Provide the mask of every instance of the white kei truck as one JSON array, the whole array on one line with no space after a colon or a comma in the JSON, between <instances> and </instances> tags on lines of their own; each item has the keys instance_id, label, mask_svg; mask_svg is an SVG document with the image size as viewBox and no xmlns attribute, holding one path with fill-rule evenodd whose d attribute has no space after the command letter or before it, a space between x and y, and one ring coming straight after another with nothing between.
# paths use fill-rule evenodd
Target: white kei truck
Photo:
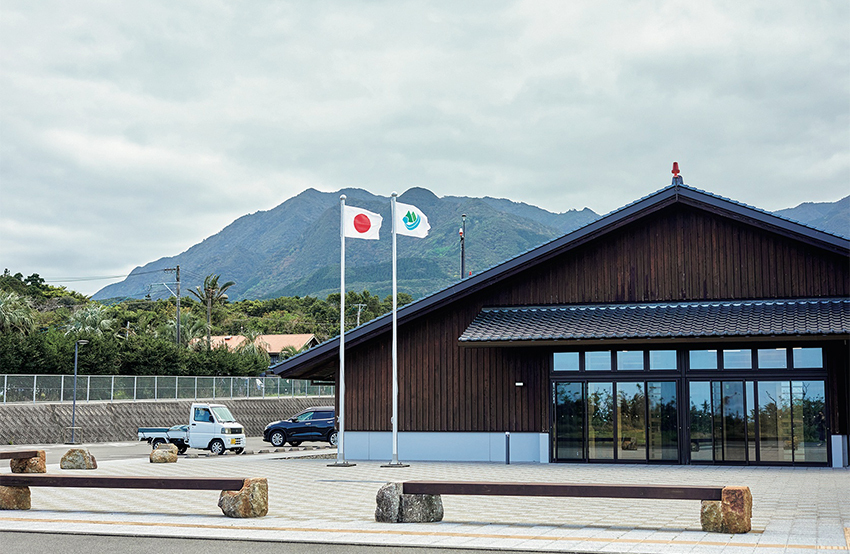
<instances>
[{"instance_id":1,"label":"white kei truck","mask_svg":"<svg viewBox=\"0 0 850 554\"><path fill-rule=\"evenodd\" d=\"M157 428L147 427L138 429L138 441L148 441L155 450L160 444L171 443L178 447L178 453L183 454L189 448L194 448L208 450L213 454L220 455L230 450L237 454L241 454L244 450L246 443L246 438L243 426L236 422L233 416L227 407L221 404L193 403L191 407L190 416L188 425L176 425L169 428Z\"/></svg>"}]
</instances>

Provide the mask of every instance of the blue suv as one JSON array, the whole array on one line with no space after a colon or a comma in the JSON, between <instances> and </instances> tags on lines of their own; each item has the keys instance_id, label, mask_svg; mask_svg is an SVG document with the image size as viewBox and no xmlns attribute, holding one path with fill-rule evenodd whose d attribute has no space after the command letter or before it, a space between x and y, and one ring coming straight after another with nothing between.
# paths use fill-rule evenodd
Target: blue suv
<instances>
[{"instance_id":1,"label":"blue suv","mask_svg":"<svg viewBox=\"0 0 850 554\"><path fill-rule=\"evenodd\" d=\"M337 431L335 427L335 410L333 406L310 407L300 412L288 420L273 422L267 425L263 433L263 440L270 443L277 448L288 442L291 446L298 446L304 441L321 441L328 442L333 446L337 446Z\"/></svg>"}]
</instances>

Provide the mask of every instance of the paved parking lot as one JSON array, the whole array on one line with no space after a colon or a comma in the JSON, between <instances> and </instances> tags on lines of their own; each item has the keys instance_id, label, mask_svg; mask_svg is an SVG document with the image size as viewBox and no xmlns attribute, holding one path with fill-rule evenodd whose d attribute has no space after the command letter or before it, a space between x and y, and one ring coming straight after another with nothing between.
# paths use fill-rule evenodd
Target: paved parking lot
<instances>
[{"instance_id":1,"label":"paved parking lot","mask_svg":"<svg viewBox=\"0 0 850 554\"><path fill-rule=\"evenodd\" d=\"M270 510L265 518L242 520L226 519L217 507L217 491L171 491L32 488L32 511L0 512L0 525L3 529L85 533L364 544L582 552L655 552L734 553L809 552L817 550L850 551L850 473L847 469L555 464L513 464L412 462L408 468L382 468L382 462L358 462L352 467L327 467L334 460L309 458L320 453L330 457L332 449L202 458L181 457L177 464L150 464L146 456L103 461L95 472L110 475L177 475L268 478ZM410 479L446 479L459 480L724 485L749 485L754 496L753 532L743 535L710 534L700 531L698 501L443 496L445 520L430 524L381 524L374 521L375 493L384 482ZM58 472L58 459L48 456L48 472Z\"/></svg>"}]
</instances>

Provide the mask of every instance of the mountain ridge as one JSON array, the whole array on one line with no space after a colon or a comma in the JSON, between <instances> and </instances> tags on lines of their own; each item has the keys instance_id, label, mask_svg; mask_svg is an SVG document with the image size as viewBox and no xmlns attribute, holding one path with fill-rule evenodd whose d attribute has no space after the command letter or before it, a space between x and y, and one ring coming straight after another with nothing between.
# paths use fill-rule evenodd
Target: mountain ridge
<instances>
[{"instance_id":1,"label":"mountain ridge","mask_svg":"<svg viewBox=\"0 0 850 554\"><path fill-rule=\"evenodd\" d=\"M205 275L220 274L223 280L237 283L227 291L231 300L275 298L281 296L324 296L339 290L339 195L346 194L346 203L383 215L382 240L346 240L346 285L348 290L367 290L380 297L391 292L391 281L390 198L356 188L345 188L335 192L323 192L310 188L268 210L243 215L219 231L177 255L164 257L135 268L124 281L106 286L93 295L93 299L103 301L128 298L164 298L171 294L160 271L181 265L183 291L202 284ZM554 213L535 206L502 198L453 196L438 197L429 189L414 187L398 195L398 201L415 205L428 216L432 228L427 238L419 239L402 236L398 238L398 290L421 298L460 279L460 248L458 232L462 214L466 214L466 269L476 273L602 217L588 208ZM850 236L850 200L850 195L834 203L805 203L773 213L836 234Z\"/></svg>"}]
</instances>

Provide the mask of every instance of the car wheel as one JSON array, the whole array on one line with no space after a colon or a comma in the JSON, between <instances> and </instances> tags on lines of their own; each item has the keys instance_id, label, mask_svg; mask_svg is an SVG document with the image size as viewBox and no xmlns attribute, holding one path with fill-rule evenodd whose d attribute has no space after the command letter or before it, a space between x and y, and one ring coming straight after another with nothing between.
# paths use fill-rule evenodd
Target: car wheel
<instances>
[{"instance_id":1,"label":"car wheel","mask_svg":"<svg viewBox=\"0 0 850 554\"><path fill-rule=\"evenodd\" d=\"M216 439L211 442L209 447L212 454L216 455L220 455L224 454L225 450L224 443L220 439Z\"/></svg>"},{"instance_id":2,"label":"car wheel","mask_svg":"<svg viewBox=\"0 0 850 554\"><path fill-rule=\"evenodd\" d=\"M286 440L285 433L279 430L275 430L270 434L269 440L272 445L276 447L281 447L285 444Z\"/></svg>"},{"instance_id":3,"label":"car wheel","mask_svg":"<svg viewBox=\"0 0 850 554\"><path fill-rule=\"evenodd\" d=\"M161 445L166 443L165 439L157 438L151 442L152 449L156 449Z\"/></svg>"},{"instance_id":4,"label":"car wheel","mask_svg":"<svg viewBox=\"0 0 850 554\"><path fill-rule=\"evenodd\" d=\"M329 433L328 437L328 441L331 445L332 446L336 447L338 444L338 433L335 429Z\"/></svg>"},{"instance_id":5,"label":"car wheel","mask_svg":"<svg viewBox=\"0 0 850 554\"><path fill-rule=\"evenodd\" d=\"M303 441L289 441L289 444L294 447L295 447L299 446L302 442Z\"/></svg>"},{"instance_id":6,"label":"car wheel","mask_svg":"<svg viewBox=\"0 0 850 554\"><path fill-rule=\"evenodd\" d=\"M234 448L234 453L238 455L243 453L244 452L244 448L236 448L235 450Z\"/></svg>"}]
</instances>

